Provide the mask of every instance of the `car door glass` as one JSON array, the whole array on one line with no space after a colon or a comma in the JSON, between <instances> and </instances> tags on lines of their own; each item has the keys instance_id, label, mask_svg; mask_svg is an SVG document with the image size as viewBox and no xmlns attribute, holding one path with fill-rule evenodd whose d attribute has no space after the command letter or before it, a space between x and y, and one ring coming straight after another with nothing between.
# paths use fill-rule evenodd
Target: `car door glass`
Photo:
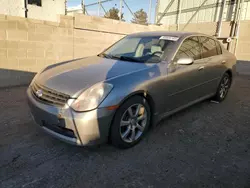
<instances>
[{"instance_id":1,"label":"car door glass","mask_svg":"<svg viewBox=\"0 0 250 188\"><path fill-rule=\"evenodd\" d=\"M216 43L217 50L217 54L220 55L222 54L222 51L221 46L219 41L215 41Z\"/></svg>"},{"instance_id":2,"label":"car door glass","mask_svg":"<svg viewBox=\"0 0 250 188\"><path fill-rule=\"evenodd\" d=\"M202 53L202 58L206 58L218 55L216 41L208 37L200 37L201 47L202 51L201 55Z\"/></svg>"},{"instance_id":3,"label":"car door glass","mask_svg":"<svg viewBox=\"0 0 250 188\"><path fill-rule=\"evenodd\" d=\"M177 53L174 59L175 63L178 59L187 57L189 58L193 58L195 60L201 59L201 53L200 44L198 38L199 37L191 37L187 39L182 43L182 44Z\"/></svg>"}]
</instances>

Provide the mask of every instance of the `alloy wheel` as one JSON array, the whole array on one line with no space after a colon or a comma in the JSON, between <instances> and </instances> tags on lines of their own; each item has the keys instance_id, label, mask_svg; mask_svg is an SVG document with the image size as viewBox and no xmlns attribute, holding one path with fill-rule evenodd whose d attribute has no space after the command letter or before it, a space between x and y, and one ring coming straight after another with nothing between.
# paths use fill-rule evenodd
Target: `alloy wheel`
<instances>
[{"instance_id":1,"label":"alloy wheel","mask_svg":"<svg viewBox=\"0 0 250 188\"><path fill-rule=\"evenodd\" d=\"M121 137L124 142L131 143L139 139L142 135L144 131L147 124L148 119L147 115L148 113L145 107L141 104L135 104L131 106L123 113L120 124L120 135Z\"/></svg>"},{"instance_id":2,"label":"alloy wheel","mask_svg":"<svg viewBox=\"0 0 250 188\"><path fill-rule=\"evenodd\" d=\"M230 85L230 81L229 77L225 76L222 81L220 86L219 95L221 99L224 99L229 89Z\"/></svg>"}]
</instances>

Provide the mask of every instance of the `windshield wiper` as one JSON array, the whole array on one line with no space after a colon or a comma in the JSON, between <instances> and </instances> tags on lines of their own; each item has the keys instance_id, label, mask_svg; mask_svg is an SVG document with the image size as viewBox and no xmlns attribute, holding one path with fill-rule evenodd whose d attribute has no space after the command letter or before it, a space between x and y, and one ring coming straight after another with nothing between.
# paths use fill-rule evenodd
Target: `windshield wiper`
<instances>
[{"instance_id":1,"label":"windshield wiper","mask_svg":"<svg viewBox=\"0 0 250 188\"><path fill-rule=\"evenodd\" d=\"M136 58L127 56L119 56L108 54L103 53L98 55L100 57L104 57L110 59L117 59L126 61L137 62L142 62L142 61Z\"/></svg>"},{"instance_id":2,"label":"windshield wiper","mask_svg":"<svg viewBox=\"0 0 250 188\"><path fill-rule=\"evenodd\" d=\"M135 62L142 62L142 61L136 58L127 56L120 56L120 60L130 61Z\"/></svg>"},{"instance_id":3,"label":"windshield wiper","mask_svg":"<svg viewBox=\"0 0 250 188\"><path fill-rule=\"evenodd\" d=\"M110 59L120 59L120 57L108 54L103 53L98 55L100 57L104 57Z\"/></svg>"}]
</instances>

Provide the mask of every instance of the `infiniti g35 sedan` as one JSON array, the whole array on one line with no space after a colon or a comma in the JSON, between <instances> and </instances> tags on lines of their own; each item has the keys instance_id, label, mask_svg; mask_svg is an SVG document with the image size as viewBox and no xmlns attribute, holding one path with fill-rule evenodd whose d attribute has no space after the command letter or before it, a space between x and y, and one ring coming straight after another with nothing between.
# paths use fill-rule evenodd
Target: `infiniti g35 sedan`
<instances>
[{"instance_id":1,"label":"infiniti g35 sedan","mask_svg":"<svg viewBox=\"0 0 250 188\"><path fill-rule=\"evenodd\" d=\"M236 57L229 52L214 38L203 34L195 33L167 32L147 32L128 35L117 42L98 55L64 62L51 65L38 73L32 81L27 91L29 105L35 122L46 132L59 139L77 145L95 145L108 142L119 148L129 148L138 143L144 136L151 126L155 125L163 118L203 100L210 99L220 102L224 100L228 92L235 74Z\"/></svg>"}]
</instances>

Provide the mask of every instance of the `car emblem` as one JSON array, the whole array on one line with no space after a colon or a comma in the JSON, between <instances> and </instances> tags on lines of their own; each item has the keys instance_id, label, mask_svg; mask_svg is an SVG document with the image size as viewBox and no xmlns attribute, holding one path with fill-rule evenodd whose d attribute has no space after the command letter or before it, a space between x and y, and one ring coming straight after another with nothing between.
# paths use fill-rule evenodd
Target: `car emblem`
<instances>
[{"instance_id":1,"label":"car emblem","mask_svg":"<svg viewBox=\"0 0 250 188\"><path fill-rule=\"evenodd\" d=\"M40 90L38 90L35 92L38 97L42 97L43 93L42 90L38 89Z\"/></svg>"}]
</instances>

